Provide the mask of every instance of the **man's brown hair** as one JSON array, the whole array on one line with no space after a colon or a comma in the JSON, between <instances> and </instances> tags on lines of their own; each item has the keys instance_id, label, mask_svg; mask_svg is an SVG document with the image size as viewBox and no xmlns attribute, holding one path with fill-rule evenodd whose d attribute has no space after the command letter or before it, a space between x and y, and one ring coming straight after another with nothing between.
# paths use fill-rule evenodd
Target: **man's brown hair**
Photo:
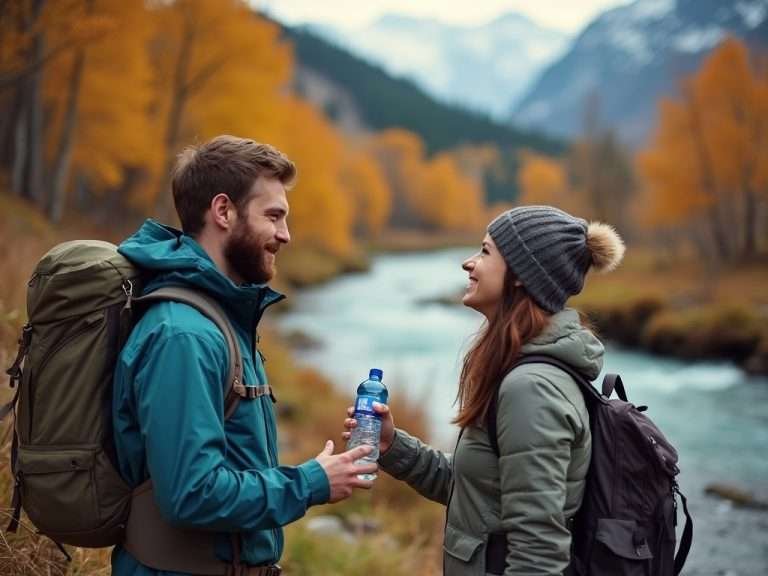
<instances>
[{"instance_id":1,"label":"man's brown hair","mask_svg":"<svg viewBox=\"0 0 768 576\"><path fill-rule=\"evenodd\" d=\"M251 140L228 135L221 135L200 146L190 146L180 153L172 173L172 191L175 205L184 233L196 236L204 227L204 216L215 196L224 192L240 211L248 201L248 193L258 177L276 178L288 189L296 178L296 167L287 156L272 146Z\"/></svg>"}]
</instances>

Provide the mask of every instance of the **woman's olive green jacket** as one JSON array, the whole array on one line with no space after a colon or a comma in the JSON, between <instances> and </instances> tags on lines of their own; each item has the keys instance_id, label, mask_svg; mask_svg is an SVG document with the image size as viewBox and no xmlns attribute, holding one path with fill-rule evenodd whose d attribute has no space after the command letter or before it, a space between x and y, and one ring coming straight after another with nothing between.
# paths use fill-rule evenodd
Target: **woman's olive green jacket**
<instances>
[{"instance_id":1,"label":"woman's olive green jacket","mask_svg":"<svg viewBox=\"0 0 768 576\"><path fill-rule=\"evenodd\" d=\"M545 364L525 364L514 369L501 381L497 422L498 443L501 456L497 459L484 427L469 427L462 432L453 454L442 453L398 429L391 448L379 458L380 466L394 477L405 481L424 496L448 506L444 542L444 576L469 576L486 574L485 551L489 533L506 533L506 576L552 576L561 574L569 564L571 536L567 526L582 501L591 449L588 415L581 393L575 381L561 369ZM571 364L591 379L596 378L602 369L603 346L591 332L582 327L577 311L567 309L552 316L547 328L523 348L523 354L546 354Z\"/></svg>"}]
</instances>

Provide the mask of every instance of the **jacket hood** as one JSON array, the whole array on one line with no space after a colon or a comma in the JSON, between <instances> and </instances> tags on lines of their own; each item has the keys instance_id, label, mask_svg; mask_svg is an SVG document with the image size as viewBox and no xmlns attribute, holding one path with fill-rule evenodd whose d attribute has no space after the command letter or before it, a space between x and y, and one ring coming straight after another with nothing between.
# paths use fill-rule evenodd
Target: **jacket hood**
<instances>
[{"instance_id":1,"label":"jacket hood","mask_svg":"<svg viewBox=\"0 0 768 576\"><path fill-rule=\"evenodd\" d=\"M522 350L522 354L542 354L551 356L569 364L582 373L591 380L595 380L602 370L604 351L604 346L591 331L582 326L579 315L575 310L567 308L551 316L549 323L542 333L524 346Z\"/></svg>"},{"instance_id":2,"label":"jacket hood","mask_svg":"<svg viewBox=\"0 0 768 576\"><path fill-rule=\"evenodd\" d=\"M169 285L185 285L205 291L213 296L232 312L235 319L240 321L244 311L249 316L261 313L267 306L284 298L284 296L272 290L266 285L249 284L237 285L220 271L210 257L195 239L176 229L148 218L139 230L120 244L117 251L137 266L149 272L153 277L145 288L145 292Z\"/></svg>"}]
</instances>

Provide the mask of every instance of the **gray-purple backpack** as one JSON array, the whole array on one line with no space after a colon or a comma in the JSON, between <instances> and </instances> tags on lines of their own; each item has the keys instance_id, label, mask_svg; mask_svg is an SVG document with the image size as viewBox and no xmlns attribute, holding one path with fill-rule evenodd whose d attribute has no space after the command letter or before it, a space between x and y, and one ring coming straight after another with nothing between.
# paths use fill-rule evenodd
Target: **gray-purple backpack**
<instances>
[{"instance_id":1,"label":"gray-purple backpack","mask_svg":"<svg viewBox=\"0 0 768 576\"><path fill-rule=\"evenodd\" d=\"M571 563L566 574L570 576L677 576L682 569L692 543L693 525L685 497L679 490L676 478L679 472L677 452L657 427L644 413L647 408L629 403L620 375L606 374L602 386L602 393L594 388L589 380L571 366L553 357L542 355L522 356L516 365L542 363L554 366L569 374L580 386L589 414L592 439L592 453L582 505L569 526L572 534ZM486 571L491 574L504 574L507 541L504 534L491 534L486 553ZM497 432L498 388L485 420L489 438L495 453L499 455ZM676 555L677 496L681 498L686 521L679 547ZM609 399L615 390L619 399Z\"/></svg>"}]
</instances>

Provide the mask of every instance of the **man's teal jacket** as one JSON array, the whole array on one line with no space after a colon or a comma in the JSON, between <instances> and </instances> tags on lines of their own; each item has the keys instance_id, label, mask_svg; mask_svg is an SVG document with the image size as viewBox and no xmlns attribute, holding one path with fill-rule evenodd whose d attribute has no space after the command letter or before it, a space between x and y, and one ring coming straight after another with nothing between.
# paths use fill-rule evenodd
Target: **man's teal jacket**
<instances>
[{"instance_id":1,"label":"man's teal jacket","mask_svg":"<svg viewBox=\"0 0 768 576\"><path fill-rule=\"evenodd\" d=\"M120 473L133 488L151 477L157 503L164 518L176 526L216 532L216 556L227 562L233 556L227 533L240 532L243 563L260 565L278 562L284 548L281 527L303 516L309 506L327 502L331 493L326 474L316 459L297 466L278 465L276 419L269 395L241 402L230 420L223 420L224 384L228 371L228 350L224 337L215 324L190 306L170 301L153 305L136 325L120 355L115 371L113 405L114 437ZM223 306L237 332L243 356L245 385L266 385L264 366L256 345L256 328L265 309L283 297L264 285L236 285L220 271L195 239L149 219L136 233L121 244L118 251L154 277L144 292L167 285L182 285L206 291ZM143 576L163 574L139 564L127 551L118 546L112 554L114 576Z\"/></svg>"}]
</instances>

